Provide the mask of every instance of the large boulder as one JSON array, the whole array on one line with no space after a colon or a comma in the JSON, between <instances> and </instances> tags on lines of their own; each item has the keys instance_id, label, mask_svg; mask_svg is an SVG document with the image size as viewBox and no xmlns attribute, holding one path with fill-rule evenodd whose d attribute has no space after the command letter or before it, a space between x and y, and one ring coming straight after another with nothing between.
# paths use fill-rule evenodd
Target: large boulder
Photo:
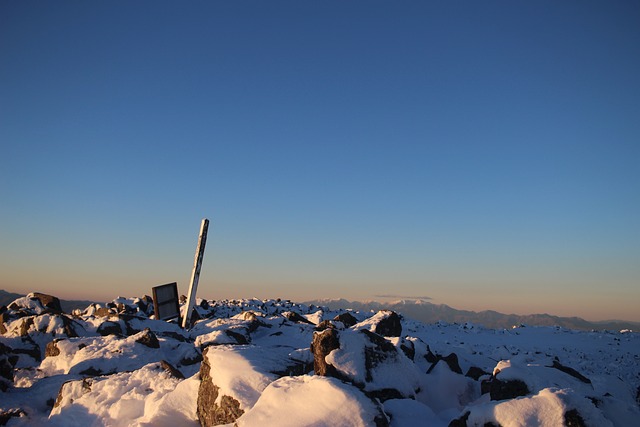
<instances>
[{"instance_id":1,"label":"large boulder","mask_svg":"<svg viewBox=\"0 0 640 427\"><path fill-rule=\"evenodd\" d=\"M210 346L203 351L203 359L200 370L200 384L197 401L197 413L200 424L204 427L233 423L247 410L252 407L268 384L275 379L275 375L265 372L261 372L260 368L251 362L251 356L240 353L231 348L221 348Z\"/></svg>"},{"instance_id":2,"label":"large boulder","mask_svg":"<svg viewBox=\"0 0 640 427\"><path fill-rule=\"evenodd\" d=\"M36 292L29 294L29 298L38 300L42 305L44 307L48 309L52 312L58 314L63 312L60 301L57 297L42 293L38 292Z\"/></svg>"},{"instance_id":3,"label":"large boulder","mask_svg":"<svg viewBox=\"0 0 640 427\"><path fill-rule=\"evenodd\" d=\"M398 350L393 344L382 336L367 329L354 330L349 328L339 332L333 328L315 333L312 349L314 356L314 366L318 375L332 376L342 380L350 382L365 392L368 396L377 398L382 401L394 398L415 398L416 393L421 388L420 381L421 374L414 364L403 352Z\"/></svg>"},{"instance_id":4,"label":"large boulder","mask_svg":"<svg viewBox=\"0 0 640 427\"><path fill-rule=\"evenodd\" d=\"M400 337L402 333L401 317L393 311L389 310L381 310L371 317L355 325L354 324L354 329L366 329L379 335L390 337Z\"/></svg>"},{"instance_id":5,"label":"large boulder","mask_svg":"<svg viewBox=\"0 0 640 427\"><path fill-rule=\"evenodd\" d=\"M340 344L338 336L339 332L333 328L328 328L323 331L314 333L313 340L311 347L311 351L314 357L314 371L316 375L334 377L341 377L335 367L326 362L326 358L332 351L340 348Z\"/></svg>"}]
</instances>

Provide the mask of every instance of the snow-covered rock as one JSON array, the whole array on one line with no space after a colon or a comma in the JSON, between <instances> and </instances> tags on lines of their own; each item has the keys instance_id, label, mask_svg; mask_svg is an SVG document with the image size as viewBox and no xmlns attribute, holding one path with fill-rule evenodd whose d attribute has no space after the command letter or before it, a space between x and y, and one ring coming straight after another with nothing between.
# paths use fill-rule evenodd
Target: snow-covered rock
<instances>
[{"instance_id":1,"label":"snow-covered rock","mask_svg":"<svg viewBox=\"0 0 640 427\"><path fill-rule=\"evenodd\" d=\"M70 314L59 311L54 298L31 294L8 305L0 315L0 420L10 426L50 425L137 426L189 426L223 424L243 426L329 425L406 427L415 425L448 426L486 425L519 426L557 425L618 426L634 425L640 417L640 334L629 331L576 331L555 327L532 327L508 329L488 329L478 325L445 323L423 324L384 310L376 313L331 309L284 300L197 300L198 319L189 330L183 330L176 321L155 320L151 298L118 298L104 305L94 304Z\"/></svg>"}]
</instances>

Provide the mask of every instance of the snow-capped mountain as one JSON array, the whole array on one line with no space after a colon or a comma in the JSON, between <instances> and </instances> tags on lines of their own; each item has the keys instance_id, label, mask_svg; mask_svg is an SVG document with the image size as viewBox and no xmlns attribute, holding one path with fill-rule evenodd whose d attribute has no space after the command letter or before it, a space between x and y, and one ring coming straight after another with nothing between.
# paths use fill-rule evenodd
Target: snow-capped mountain
<instances>
[{"instance_id":1,"label":"snow-capped mountain","mask_svg":"<svg viewBox=\"0 0 640 427\"><path fill-rule=\"evenodd\" d=\"M629 331L579 331L555 326L491 329L469 323L419 322L389 310L363 311L279 300L198 300L196 321L185 331L177 323L155 320L151 298L119 298L105 305L96 304L65 314L56 297L35 293L15 300L0 310L0 425L17 426L47 425L58 426L393 426L632 426L640 417L640 334Z\"/></svg>"}]
</instances>

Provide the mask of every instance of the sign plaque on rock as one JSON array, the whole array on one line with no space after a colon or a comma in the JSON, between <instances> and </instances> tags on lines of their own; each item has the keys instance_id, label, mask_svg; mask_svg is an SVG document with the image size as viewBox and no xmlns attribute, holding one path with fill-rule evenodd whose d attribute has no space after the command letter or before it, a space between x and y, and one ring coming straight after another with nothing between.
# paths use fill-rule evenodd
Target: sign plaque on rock
<instances>
[{"instance_id":1,"label":"sign plaque on rock","mask_svg":"<svg viewBox=\"0 0 640 427\"><path fill-rule=\"evenodd\" d=\"M186 310L183 318L182 327L186 329L186 328L190 327L191 318L195 303L198 283L203 259L207 236L209 220L205 218L201 221L201 226L199 236L191 278L187 300Z\"/></svg>"}]
</instances>

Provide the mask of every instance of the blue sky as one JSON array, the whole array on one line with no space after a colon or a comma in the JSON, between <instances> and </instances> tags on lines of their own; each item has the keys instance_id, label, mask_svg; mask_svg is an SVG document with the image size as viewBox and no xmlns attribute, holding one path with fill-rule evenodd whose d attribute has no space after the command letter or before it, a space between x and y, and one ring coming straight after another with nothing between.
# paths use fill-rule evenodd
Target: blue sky
<instances>
[{"instance_id":1,"label":"blue sky","mask_svg":"<svg viewBox=\"0 0 640 427\"><path fill-rule=\"evenodd\" d=\"M640 6L635 2L310 2L117 2L1 2L0 8L0 288L17 292L42 291L65 297L104 299L149 294L152 286L176 280L186 294L200 220L205 216L212 221L198 295L208 298L370 299L379 294L422 296L460 308L522 313L545 312L596 319L621 318L640 321L640 83Z\"/></svg>"}]
</instances>

